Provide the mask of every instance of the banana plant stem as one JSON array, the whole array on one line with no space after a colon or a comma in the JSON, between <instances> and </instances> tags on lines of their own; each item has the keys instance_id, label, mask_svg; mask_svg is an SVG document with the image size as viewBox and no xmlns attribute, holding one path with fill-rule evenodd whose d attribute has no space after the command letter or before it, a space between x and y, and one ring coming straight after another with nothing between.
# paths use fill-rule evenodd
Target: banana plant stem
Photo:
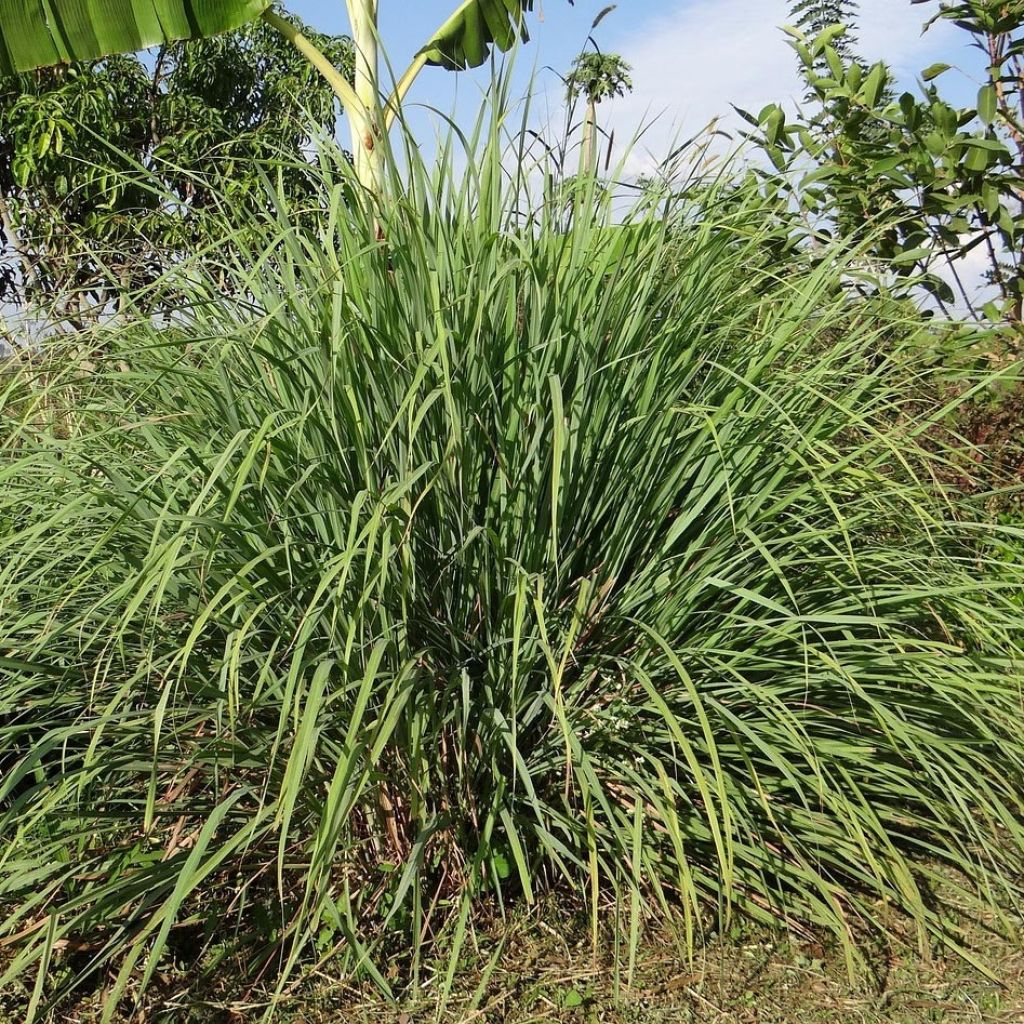
<instances>
[{"instance_id":1,"label":"banana plant stem","mask_svg":"<svg viewBox=\"0 0 1024 1024\"><path fill-rule=\"evenodd\" d=\"M349 117L364 121L367 115L365 108L349 81L311 41L293 25L268 8L262 15L262 19L282 34L322 74L335 93Z\"/></svg>"},{"instance_id":2,"label":"banana plant stem","mask_svg":"<svg viewBox=\"0 0 1024 1024\"><path fill-rule=\"evenodd\" d=\"M384 124L385 131L390 129L401 108L402 103L413 83L425 65L427 59L426 54L421 52L413 60L410 65L396 85L385 105L384 115L385 119Z\"/></svg>"}]
</instances>

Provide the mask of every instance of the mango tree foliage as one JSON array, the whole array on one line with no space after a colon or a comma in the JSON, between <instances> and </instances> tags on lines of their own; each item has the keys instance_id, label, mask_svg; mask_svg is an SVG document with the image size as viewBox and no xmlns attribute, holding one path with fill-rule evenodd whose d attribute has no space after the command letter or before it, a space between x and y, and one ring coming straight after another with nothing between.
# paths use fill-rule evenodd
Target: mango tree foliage
<instances>
[{"instance_id":1,"label":"mango tree foliage","mask_svg":"<svg viewBox=\"0 0 1024 1024\"><path fill-rule=\"evenodd\" d=\"M286 161L290 167L282 183L296 201L310 188L304 156L314 132L333 133L337 116L336 98L327 83L278 33L258 21L237 32L206 40L162 46L147 60L124 54L100 61L27 73L0 80L0 211L4 222L0 254L0 299L19 305L60 303L60 312L83 316L101 310L122 293L150 281L179 254L207 240L209 215L225 196L235 209L260 203L265 193L260 180L266 162ZM316 36L317 45L352 76L352 46L346 37Z\"/></svg>"},{"instance_id":2,"label":"mango tree foliage","mask_svg":"<svg viewBox=\"0 0 1024 1024\"><path fill-rule=\"evenodd\" d=\"M847 27L847 31L834 39L832 45L841 58L849 62L856 59L855 28L859 12L859 0L795 0L791 9L791 16L795 26L808 36L813 38L832 26L841 24ZM823 55L819 58L817 69L824 72L828 69Z\"/></svg>"}]
</instances>

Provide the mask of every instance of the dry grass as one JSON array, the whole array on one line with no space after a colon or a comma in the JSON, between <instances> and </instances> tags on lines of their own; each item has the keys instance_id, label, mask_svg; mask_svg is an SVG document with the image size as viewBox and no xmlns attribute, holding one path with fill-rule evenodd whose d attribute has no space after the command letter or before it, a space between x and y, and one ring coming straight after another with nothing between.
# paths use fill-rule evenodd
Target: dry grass
<instances>
[{"instance_id":1,"label":"dry grass","mask_svg":"<svg viewBox=\"0 0 1024 1024\"><path fill-rule=\"evenodd\" d=\"M449 1000L436 996L449 962L442 955L436 962L436 975L425 965L418 994L396 1006L386 1002L367 984L350 984L327 965L307 975L280 1005L282 1024L605 1024L948 1024L1013 1024L1024 1021L1024 931L1002 935L983 921L959 921L971 948L999 980L990 979L958 957L930 954L897 939L877 940L868 970L850 979L839 946L826 937L795 937L776 930L744 927L708 938L690 963L682 951L684 943L667 925L646 936L631 986L628 982L627 936L616 942L614 920L606 920L596 957L593 952L585 919L576 909L548 902L531 913L481 923L466 950ZM261 1019L268 1002L258 991L243 999L232 991L235 974L227 967L202 999L184 991L191 969L182 961L167 970L137 1013L116 1017L116 1024L243 1024ZM102 993L97 991L47 1018L47 1024L96 1024ZM13 1022L23 1018L27 989L0 997L0 1016Z\"/></svg>"}]
</instances>

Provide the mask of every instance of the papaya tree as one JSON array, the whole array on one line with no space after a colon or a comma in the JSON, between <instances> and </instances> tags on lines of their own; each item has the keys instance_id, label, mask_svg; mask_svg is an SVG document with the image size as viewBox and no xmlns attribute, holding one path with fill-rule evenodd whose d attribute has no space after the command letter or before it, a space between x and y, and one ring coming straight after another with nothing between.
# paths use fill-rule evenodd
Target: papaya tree
<instances>
[{"instance_id":1,"label":"papaya tree","mask_svg":"<svg viewBox=\"0 0 1024 1024\"><path fill-rule=\"evenodd\" d=\"M605 53L595 50L582 53L575 58L566 79L567 97L570 103L582 98L585 104L583 127L581 169L586 176L596 170L597 150L597 105L608 99L624 95L632 90L631 67L619 54Z\"/></svg>"},{"instance_id":2,"label":"papaya tree","mask_svg":"<svg viewBox=\"0 0 1024 1024\"><path fill-rule=\"evenodd\" d=\"M381 136L390 127L407 92L424 67L431 65L460 70L481 65L494 47L506 52L519 37L526 38L525 19L535 0L463 0L426 41L390 91L384 90L380 71L378 17L379 0L345 0L355 52L355 78L352 83L300 28L272 7L268 0L7 0L0 23L0 76L43 67L97 59L175 41L210 37L237 28L260 17L286 37L327 79L346 112L352 135L352 147L359 180L371 190L379 189L382 155Z\"/></svg>"}]
</instances>

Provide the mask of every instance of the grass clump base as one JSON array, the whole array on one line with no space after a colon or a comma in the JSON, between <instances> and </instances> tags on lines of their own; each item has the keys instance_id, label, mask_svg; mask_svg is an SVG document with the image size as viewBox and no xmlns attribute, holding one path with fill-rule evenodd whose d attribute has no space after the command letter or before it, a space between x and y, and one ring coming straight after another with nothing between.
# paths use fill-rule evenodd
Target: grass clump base
<instances>
[{"instance_id":1,"label":"grass clump base","mask_svg":"<svg viewBox=\"0 0 1024 1024\"><path fill-rule=\"evenodd\" d=\"M998 972L998 982L978 972L960 957L939 950L925 959L898 917L885 940L864 938L868 968L851 980L839 944L820 934L795 936L778 927L738 924L725 933L710 932L691 958L685 950L678 919L664 919L644 930L631 984L627 986L629 924L609 906L594 949L586 908L565 899L540 898L532 907L519 906L503 918L480 906L474 916L472 939L464 945L453 985L444 992L449 963L443 940L422 963L418 988L406 989L395 1002L384 997L377 985L327 969L313 972L276 997L272 985L243 985L225 964L195 985L195 964L170 958L138 1005L123 999L113 1024L143 1019L179 1024L218 1024L225 1020L258 1020L272 1004L279 1024L470 1024L676 1024L834 1024L983 1024L1016 1022L1024 1010L1024 949L1019 930L1008 935L992 932L992 921L966 916L958 920L971 946L985 951L986 961ZM49 1019L55 1023L98 1024L104 1009L102 990L81 991ZM22 1020L29 985L0 998L0 1011Z\"/></svg>"},{"instance_id":2,"label":"grass clump base","mask_svg":"<svg viewBox=\"0 0 1024 1024\"><path fill-rule=\"evenodd\" d=\"M200 269L182 267L183 310L169 325L143 319L102 329L88 374L77 363L8 379L0 465L0 828L8 839L0 858L1 941L14 951L4 978L38 977L32 1008L103 977L109 1020L125 995L145 991L184 940L214 972L219 961L282 997L301 972L326 963L391 992L418 978L426 949L443 941L451 967L437 985L450 992L480 899L502 910L563 888L586 901L592 941L610 904L625 920L625 974L632 985L641 933L652 919L678 919L683 947L693 953L707 928L744 920L832 934L850 970L861 955L856 935L908 920L923 948L936 940L973 957L932 891L941 870L959 872L958 899L981 909L1017 906L1024 835L1020 568L992 556L991 527L936 483L949 459L920 400L931 381L915 316L853 304L840 289L840 260L773 265L757 196L720 187L642 204L613 224L606 200L576 196L569 224L564 203L530 192L534 174L521 151L510 175L496 125L458 175L446 150L432 172L410 151L400 197L378 209L354 194L344 163L324 156L321 206L250 222Z\"/></svg>"}]
</instances>

